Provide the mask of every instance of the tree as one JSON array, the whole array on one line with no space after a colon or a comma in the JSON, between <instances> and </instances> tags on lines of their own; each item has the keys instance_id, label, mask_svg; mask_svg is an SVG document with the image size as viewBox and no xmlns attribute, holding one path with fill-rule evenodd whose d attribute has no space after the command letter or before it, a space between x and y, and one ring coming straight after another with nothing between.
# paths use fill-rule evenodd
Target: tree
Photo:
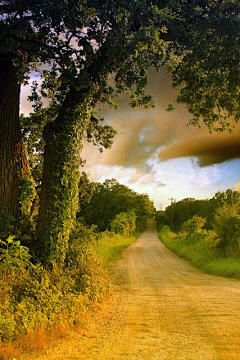
<instances>
[{"instance_id":1,"label":"tree","mask_svg":"<svg viewBox=\"0 0 240 360\"><path fill-rule=\"evenodd\" d=\"M176 230L181 228L182 224L184 223L196 215L200 215L201 210L205 207L208 202L208 200L197 200L193 198L186 198L184 199L179 201L175 203L174 204L174 209L170 206L167 207L165 211L169 223L171 222L172 214L172 210L174 210L173 219L173 225Z\"/></svg>"},{"instance_id":2,"label":"tree","mask_svg":"<svg viewBox=\"0 0 240 360\"><path fill-rule=\"evenodd\" d=\"M32 181L24 147L19 119L19 103L20 85L26 82L30 71L41 71L41 83L38 88L36 83L31 98L35 103L36 112L42 107L41 96L50 99L49 108L51 116L44 128L43 136L45 143L43 173L41 183L40 205L36 232L37 246L46 263L54 262L63 263L68 239L77 209L81 161L80 155L84 138L88 138L101 148L110 146L115 132L108 126L101 126L101 119L97 119L95 109L99 104L108 103L114 107L113 97L128 91L130 106L153 106L152 97L144 92L148 81L148 69L153 66L157 71L166 64L173 78L173 85L180 89L178 101L185 102L194 116L191 123L198 124L202 120L212 129L217 122L222 129L229 127L228 116L233 116L239 121L239 8L236 1L203 1L113 0L86 0L83 4L75 0L48 1L44 0L2 0L0 6L1 21L0 26L0 131L1 135L0 154L0 201L4 211L18 220L21 209L20 203L22 182L26 182L24 194L33 197ZM29 213L31 202L23 208Z\"/></svg>"},{"instance_id":3,"label":"tree","mask_svg":"<svg viewBox=\"0 0 240 360\"><path fill-rule=\"evenodd\" d=\"M240 201L231 205L224 203L223 206L218 208L215 213L214 220L214 228L217 234L219 241L217 245L217 248L222 255L227 256L235 257L240 258L240 245L239 241L240 237Z\"/></svg>"},{"instance_id":4,"label":"tree","mask_svg":"<svg viewBox=\"0 0 240 360\"><path fill-rule=\"evenodd\" d=\"M113 219L120 213L124 214L134 212L136 217L136 230L140 232L145 229L147 220L153 217L155 210L152 202L147 194L139 194L130 189L126 186L118 183L115 179L108 179L103 182L103 184L97 183L93 184L93 193L90 202L81 206L81 210L78 214L78 216L83 218L87 225L91 225L93 224L97 225L99 230L102 231L106 230Z\"/></svg>"},{"instance_id":5,"label":"tree","mask_svg":"<svg viewBox=\"0 0 240 360\"><path fill-rule=\"evenodd\" d=\"M232 205L233 205L239 202L240 198L240 194L239 192L235 190L228 189L224 192L218 192L214 195L213 199L218 207L220 207L225 204Z\"/></svg>"},{"instance_id":6,"label":"tree","mask_svg":"<svg viewBox=\"0 0 240 360\"><path fill-rule=\"evenodd\" d=\"M170 64L173 81L173 86L180 90L176 100L182 103L186 103L189 111L194 115L189 124L200 126L204 122L211 131L222 131L227 130L232 131L234 123L229 117L234 117L237 122L240 118L239 93L240 75L239 66L240 56L239 37L240 33L239 2L234 0L226 1L204 0L202 1L175 1L174 6L176 10L176 16L171 24L176 31L173 41L174 52L179 55L181 61Z\"/></svg>"}]
</instances>

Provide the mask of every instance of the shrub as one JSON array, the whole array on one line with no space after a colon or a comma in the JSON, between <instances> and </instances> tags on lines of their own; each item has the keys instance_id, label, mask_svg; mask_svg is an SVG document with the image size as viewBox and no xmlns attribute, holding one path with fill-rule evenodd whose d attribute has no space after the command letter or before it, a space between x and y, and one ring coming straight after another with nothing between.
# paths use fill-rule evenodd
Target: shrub
<instances>
[{"instance_id":1,"label":"shrub","mask_svg":"<svg viewBox=\"0 0 240 360\"><path fill-rule=\"evenodd\" d=\"M75 226L75 232L72 234L68 252L68 261L63 269L56 267L51 269L44 268L40 263L34 264L31 260L31 256L27 248L21 245L20 241L15 240L12 236L5 241L1 241L0 258L0 300L1 304L0 313L0 338L5 341L14 340L21 334L31 332L36 329L44 327L49 328L55 324L63 321L67 318L70 324L77 322L81 313L94 301L98 301L102 300L104 294L108 291L110 286L106 271L103 266L100 258L94 249L97 235L91 230L85 228L80 226Z\"/></svg>"},{"instance_id":2,"label":"shrub","mask_svg":"<svg viewBox=\"0 0 240 360\"><path fill-rule=\"evenodd\" d=\"M217 249L219 253L223 256L230 256L238 258L240 257L240 202L231 205L225 204L221 207L216 210L214 220L214 227L218 237L219 241L217 245Z\"/></svg>"},{"instance_id":3,"label":"shrub","mask_svg":"<svg viewBox=\"0 0 240 360\"><path fill-rule=\"evenodd\" d=\"M8 343L26 337L30 338L32 334L44 331L48 333L57 326L63 324L69 327L80 322L83 315L94 303L102 300L105 294L109 292L111 286L107 270L106 264L116 259L123 250L134 241L134 237L128 238L110 232L96 233L95 227L87 228L77 221L70 237L68 250L64 267L59 268L55 264L51 269L43 267L40 263L34 263L27 247L21 245L20 241L11 236L1 241L0 258L0 359L4 352L10 353Z\"/></svg>"},{"instance_id":4,"label":"shrub","mask_svg":"<svg viewBox=\"0 0 240 360\"><path fill-rule=\"evenodd\" d=\"M182 224L181 228L184 232L188 233L192 233L191 234L196 232L200 232L205 224L206 220L206 219L196 215L193 216L193 217Z\"/></svg>"},{"instance_id":5,"label":"shrub","mask_svg":"<svg viewBox=\"0 0 240 360\"><path fill-rule=\"evenodd\" d=\"M122 212L116 215L114 219L111 221L110 226L110 230L118 234L120 234L126 237L130 236L136 229L136 214L132 211L128 211L130 212Z\"/></svg>"}]
</instances>

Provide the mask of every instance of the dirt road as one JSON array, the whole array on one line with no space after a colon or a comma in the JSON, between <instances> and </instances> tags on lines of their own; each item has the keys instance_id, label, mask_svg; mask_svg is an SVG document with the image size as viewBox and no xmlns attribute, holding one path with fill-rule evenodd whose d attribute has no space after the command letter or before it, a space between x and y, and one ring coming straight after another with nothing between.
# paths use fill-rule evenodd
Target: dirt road
<instances>
[{"instance_id":1,"label":"dirt road","mask_svg":"<svg viewBox=\"0 0 240 360\"><path fill-rule=\"evenodd\" d=\"M106 318L92 331L91 338L87 335L73 341L67 342L54 353L49 354L38 359L63 360L164 360L189 360L193 359L202 360L220 360L240 359L240 281L226 279L201 273L184 260L180 259L166 248L159 240L153 223L149 223L149 227L130 248L125 251L121 260L115 265L112 275L119 291L109 304L109 312L106 308Z\"/></svg>"}]
</instances>

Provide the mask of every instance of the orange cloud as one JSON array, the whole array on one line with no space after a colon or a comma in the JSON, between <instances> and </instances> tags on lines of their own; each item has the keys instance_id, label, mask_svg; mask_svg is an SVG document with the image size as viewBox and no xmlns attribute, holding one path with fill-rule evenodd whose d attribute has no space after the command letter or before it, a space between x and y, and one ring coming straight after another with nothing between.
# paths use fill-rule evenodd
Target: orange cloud
<instances>
[{"instance_id":1,"label":"orange cloud","mask_svg":"<svg viewBox=\"0 0 240 360\"><path fill-rule=\"evenodd\" d=\"M158 157L160 161L176 158L185 157L197 157L199 160L199 166L205 166L215 164L240 157L240 129L238 126L234 134L224 133L216 133L210 134L206 127L201 129L191 126L186 126L191 116L184 105L178 103L174 112L165 112L169 103L173 103L177 94L176 90L172 90L170 77L164 70L159 73L160 74L151 72L149 90L150 93L154 96L156 107L147 111L142 109L133 110L128 106L126 97L121 98L119 110L105 110L104 115L110 124L119 132L114 141L112 149L105 152L100 161L102 164L117 165L128 167L136 167L143 166L147 161L158 153Z\"/></svg>"}]
</instances>

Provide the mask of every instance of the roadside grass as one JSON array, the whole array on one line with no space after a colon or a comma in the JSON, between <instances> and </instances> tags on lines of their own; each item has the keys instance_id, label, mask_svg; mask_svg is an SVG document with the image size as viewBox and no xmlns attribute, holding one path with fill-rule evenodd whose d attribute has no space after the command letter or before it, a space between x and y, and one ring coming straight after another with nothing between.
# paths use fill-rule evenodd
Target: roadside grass
<instances>
[{"instance_id":1,"label":"roadside grass","mask_svg":"<svg viewBox=\"0 0 240 360\"><path fill-rule=\"evenodd\" d=\"M105 263L108 269L109 264L114 261L117 261L121 256L124 250L135 242L136 238L140 236L140 234L136 233L129 237L125 237L119 234L117 234L110 232L105 232L101 234L101 239L97 242L96 247L96 251Z\"/></svg>"},{"instance_id":2,"label":"roadside grass","mask_svg":"<svg viewBox=\"0 0 240 360\"><path fill-rule=\"evenodd\" d=\"M189 234L184 236L180 234L178 235L170 230L168 226L163 226L159 233L159 237L165 245L179 256L189 261L195 267L209 274L230 278L240 279L240 261L238 258L230 257L225 258L219 255L216 249L216 239L213 231L207 231L203 230L197 233Z\"/></svg>"}]
</instances>

